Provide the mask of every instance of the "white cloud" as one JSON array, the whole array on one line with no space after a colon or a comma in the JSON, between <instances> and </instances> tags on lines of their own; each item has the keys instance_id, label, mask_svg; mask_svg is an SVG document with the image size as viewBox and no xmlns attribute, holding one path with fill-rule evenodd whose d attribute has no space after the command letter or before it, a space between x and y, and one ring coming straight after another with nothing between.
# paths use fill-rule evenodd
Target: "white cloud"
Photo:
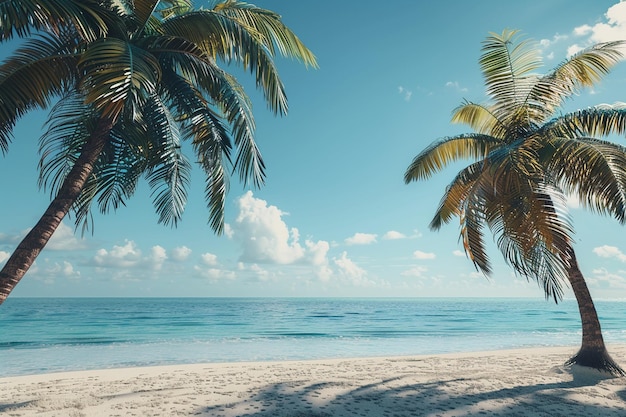
<instances>
[{"instance_id":1,"label":"white cloud","mask_svg":"<svg viewBox=\"0 0 626 417\"><path fill-rule=\"evenodd\" d=\"M251 263L263 263L288 264L301 263L310 264L321 267L328 263L326 256L330 246L327 242L306 240L303 247L299 241L300 236L297 228L289 228L282 218L285 213L275 206L268 205L266 201L254 197L250 190L238 199L239 213L232 227L233 238L241 243L243 250L240 260Z\"/></svg>"},{"instance_id":2,"label":"white cloud","mask_svg":"<svg viewBox=\"0 0 626 417\"><path fill-rule=\"evenodd\" d=\"M436 257L437 256L433 253L429 253L418 250L416 250L413 254L413 258L420 260L435 259Z\"/></svg>"},{"instance_id":3,"label":"white cloud","mask_svg":"<svg viewBox=\"0 0 626 417\"><path fill-rule=\"evenodd\" d=\"M405 88L401 86L399 86L398 89L399 94L401 94L404 98L405 101L410 101L413 93Z\"/></svg>"},{"instance_id":4,"label":"white cloud","mask_svg":"<svg viewBox=\"0 0 626 417\"><path fill-rule=\"evenodd\" d=\"M444 85L448 88L451 88L456 90L460 92L467 92L468 90L467 88L463 87L461 87L458 81L449 81Z\"/></svg>"},{"instance_id":5,"label":"white cloud","mask_svg":"<svg viewBox=\"0 0 626 417\"><path fill-rule=\"evenodd\" d=\"M206 253L201 255L202 264L210 266L214 266L218 264L217 257L216 255L210 253Z\"/></svg>"},{"instance_id":6,"label":"white cloud","mask_svg":"<svg viewBox=\"0 0 626 417\"><path fill-rule=\"evenodd\" d=\"M592 44L620 40L626 40L626 2L622 1L615 4L609 8L605 14L606 22L600 22L592 26L585 24L577 27L573 30L573 34L581 39L579 43L572 45L568 47L568 57Z\"/></svg>"},{"instance_id":7,"label":"white cloud","mask_svg":"<svg viewBox=\"0 0 626 417\"><path fill-rule=\"evenodd\" d=\"M180 247L174 248L171 252L171 256L172 260L179 262L181 262L187 260L192 252L192 250L185 246Z\"/></svg>"},{"instance_id":8,"label":"white cloud","mask_svg":"<svg viewBox=\"0 0 626 417\"><path fill-rule=\"evenodd\" d=\"M356 233L351 237L345 239L345 243L349 245L363 245L370 244L376 242L377 234L360 233Z\"/></svg>"},{"instance_id":9,"label":"white cloud","mask_svg":"<svg viewBox=\"0 0 626 417\"><path fill-rule=\"evenodd\" d=\"M0 251L0 263L2 263L6 261L10 256L10 253L5 251Z\"/></svg>"},{"instance_id":10,"label":"white cloud","mask_svg":"<svg viewBox=\"0 0 626 417\"><path fill-rule=\"evenodd\" d=\"M606 287L616 289L626 289L626 278L624 278L624 271L620 271L619 270L620 274L611 273L603 268L601 268L592 270L593 276L588 279L591 285L598 287Z\"/></svg>"},{"instance_id":11,"label":"white cloud","mask_svg":"<svg viewBox=\"0 0 626 417\"><path fill-rule=\"evenodd\" d=\"M565 196L566 198L566 205L568 208L575 209L580 208L580 204L579 197L577 194L569 194Z\"/></svg>"},{"instance_id":12,"label":"white cloud","mask_svg":"<svg viewBox=\"0 0 626 417\"><path fill-rule=\"evenodd\" d=\"M602 245L604 246L594 248L592 252L601 257L606 258L615 258L622 262L626 262L626 254L622 253L620 249L616 247L607 245Z\"/></svg>"},{"instance_id":13,"label":"white cloud","mask_svg":"<svg viewBox=\"0 0 626 417\"><path fill-rule=\"evenodd\" d=\"M392 230L393 231L389 231L383 235L383 239L386 240L392 240L405 239L406 237L407 236L399 232Z\"/></svg>"},{"instance_id":14,"label":"white cloud","mask_svg":"<svg viewBox=\"0 0 626 417\"><path fill-rule=\"evenodd\" d=\"M134 267L141 261L141 252L137 247L134 241L126 240L123 246L114 245L110 252L103 248L98 250L94 258L95 263L100 266L111 267Z\"/></svg>"},{"instance_id":15,"label":"white cloud","mask_svg":"<svg viewBox=\"0 0 626 417\"><path fill-rule=\"evenodd\" d=\"M216 268L203 268L197 265L193 268L201 277L206 279L212 282L216 282L222 280L233 280L236 278L236 274L232 271Z\"/></svg>"},{"instance_id":16,"label":"white cloud","mask_svg":"<svg viewBox=\"0 0 626 417\"><path fill-rule=\"evenodd\" d=\"M412 268L401 273L402 276L414 277L418 277L419 278L424 276L424 274L429 270L425 267L421 266L417 266Z\"/></svg>"},{"instance_id":17,"label":"white cloud","mask_svg":"<svg viewBox=\"0 0 626 417\"><path fill-rule=\"evenodd\" d=\"M167 259L167 255L166 251L162 246L156 245L151 248L150 256L148 260L150 263L152 269L159 270L161 269L163 264Z\"/></svg>"},{"instance_id":18,"label":"white cloud","mask_svg":"<svg viewBox=\"0 0 626 417\"><path fill-rule=\"evenodd\" d=\"M577 44L573 44L573 45L568 46L566 56L569 57L573 56L574 55L584 49L584 47Z\"/></svg>"},{"instance_id":19,"label":"white cloud","mask_svg":"<svg viewBox=\"0 0 626 417\"><path fill-rule=\"evenodd\" d=\"M230 239L232 239L234 233L232 228L230 224L226 223L224 226L224 234Z\"/></svg>"},{"instance_id":20,"label":"white cloud","mask_svg":"<svg viewBox=\"0 0 626 417\"><path fill-rule=\"evenodd\" d=\"M254 198L252 192L248 192L238 199L239 213L233 228L234 236L242 243L243 249L242 260L249 262L266 262L282 264L290 264L304 257L304 250L298 241L300 232L295 228L289 229L281 217L286 214L275 206L268 205L266 201Z\"/></svg>"},{"instance_id":21,"label":"white cloud","mask_svg":"<svg viewBox=\"0 0 626 417\"><path fill-rule=\"evenodd\" d=\"M335 265L337 266L341 275L349 279L352 284L357 286L366 285L370 282L366 280L367 272L347 257L347 252L343 251L339 259L335 258L334 261Z\"/></svg>"},{"instance_id":22,"label":"white cloud","mask_svg":"<svg viewBox=\"0 0 626 417\"><path fill-rule=\"evenodd\" d=\"M143 256L141 251L137 246L135 242L131 240L126 240L124 246L114 245L112 249L108 250L103 248L99 249L93 259L93 261L97 266L107 268L147 268L155 270L161 269L164 263L168 258L166 250L162 247L158 245L153 246L147 256Z\"/></svg>"},{"instance_id":23,"label":"white cloud","mask_svg":"<svg viewBox=\"0 0 626 417\"><path fill-rule=\"evenodd\" d=\"M57 228L46 246L46 249L53 250L71 250L84 249L86 245L83 239L78 239L74 234L74 230L70 227L65 224L66 223L61 223Z\"/></svg>"},{"instance_id":24,"label":"white cloud","mask_svg":"<svg viewBox=\"0 0 626 417\"><path fill-rule=\"evenodd\" d=\"M460 250L454 250L453 253L454 256L460 257L464 257L466 256L465 252L464 252Z\"/></svg>"},{"instance_id":25,"label":"white cloud","mask_svg":"<svg viewBox=\"0 0 626 417\"><path fill-rule=\"evenodd\" d=\"M329 250L330 246L328 242L324 241L313 242L309 240L305 241L306 249L306 256L312 265L326 265L328 262L327 254Z\"/></svg>"}]
</instances>

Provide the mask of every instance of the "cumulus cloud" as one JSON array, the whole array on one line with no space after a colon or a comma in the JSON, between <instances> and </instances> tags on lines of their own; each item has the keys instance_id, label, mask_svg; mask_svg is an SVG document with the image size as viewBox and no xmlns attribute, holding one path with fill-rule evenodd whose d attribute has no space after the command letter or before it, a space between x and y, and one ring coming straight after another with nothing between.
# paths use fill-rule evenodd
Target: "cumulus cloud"
<instances>
[{"instance_id":1,"label":"cumulus cloud","mask_svg":"<svg viewBox=\"0 0 626 417\"><path fill-rule=\"evenodd\" d=\"M572 33L577 37L582 38L579 42L568 47L568 57L592 44L626 39L626 2L622 1L611 6L605 14L605 21L597 23L592 26L585 24L575 28Z\"/></svg>"},{"instance_id":2,"label":"cumulus cloud","mask_svg":"<svg viewBox=\"0 0 626 417\"><path fill-rule=\"evenodd\" d=\"M178 247L173 249L171 252L171 256L172 260L179 262L182 262L188 259L192 252L192 250L185 246L181 246L183 247Z\"/></svg>"},{"instance_id":3,"label":"cumulus cloud","mask_svg":"<svg viewBox=\"0 0 626 417\"><path fill-rule=\"evenodd\" d=\"M351 237L345 239L345 243L349 245L364 245L374 243L376 242L377 234L360 233L356 233Z\"/></svg>"},{"instance_id":4,"label":"cumulus cloud","mask_svg":"<svg viewBox=\"0 0 626 417\"><path fill-rule=\"evenodd\" d=\"M224 234L230 239L232 239L234 234L233 230L230 224L226 223L224 226Z\"/></svg>"},{"instance_id":5,"label":"cumulus cloud","mask_svg":"<svg viewBox=\"0 0 626 417\"><path fill-rule=\"evenodd\" d=\"M75 270L72 264L66 261L63 261L62 264L56 263L50 267L46 268L46 273L49 275L58 276L62 276L70 278L75 278L80 276L80 272Z\"/></svg>"},{"instance_id":6,"label":"cumulus cloud","mask_svg":"<svg viewBox=\"0 0 626 417\"><path fill-rule=\"evenodd\" d=\"M421 266L416 266L412 268L401 273L402 276L412 277L416 277L420 278L424 276L424 274L429 270L425 267Z\"/></svg>"},{"instance_id":7,"label":"cumulus cloud","mask_svg":"<svg viewBox=\"0 0 626 417\"><path fill-rule=\"evenodd\" d=\"M589 280L591 285L598 287L605 287L617 289L626 289L626 278L624 278L624 271L619 271L619 274L609 272L609 271L603 268L602 268L592 270L593 276L587 280Z\"/></svg>"},{"instance_id":8,"label":"cumulus cloud","mask_svg":"<svg viewBox=\"0 0 626 417\"><path fill-rule=\"evenodd\" d=\"M215 282L223 280L233 280L237 277L234 271L217 268L205 268L197 265L193 267L200 277L201 277L211 282Z\"/></svg>"},{"instance_id":9,"label":"cumulus cloud","mask_svg":"<svg viewBox=\"0 0 626 417\"><path fill-rule=\"evenodd\" d=\"M203 264L210 266L214 266L218 264L217 257L216 255L210 253L206 253L201 255L201 259Z\"/></svg>"},{"instance_id":10,"label":"cumulus cloud","mask_svg":"<svg viewBox=\"0 0 626 417\"><path fill-rule=\"evenodd\" d=\"M167 259L167 255L166 251L162 246L156 245L151 248L150 257L148 258L150 265L153 269L157 270L161 269L163 264Z\"/></svg>"},{"instance_id":11,"label":"cumulus cloud","mask_svg":"<svg viewBox=\"0 0 626 417\"><path fill-rule=\"evenodd\" d=\"M626 254L622 253L620 249L616 247L607 245L602 245L604 246L594 248L592 252L600 257L607 258L613 258L617 259L622 262L626 262Z\"/></svg>"},{"instance_id":12,"label":"cumulus cloud","mask_svg":"<svg viewBox=\"0 0 626 417\"><path fill-rule=\"evenodd\" d=\"M78 239L74 234L73 228L69 227L65 223L61 223L56 230L50 239L47 245L46 244L46 249L53 250L71 250L84 249L86 246L84 239Z\"/></svg>"},{"instance_id":13,"label":"cumulus cloud","mask_svg":"<svg viewBox=\"0 0 626 417\"><path fill-rule=\"evenodd\" d=\"M100 266L113 267L134 267L141 261L141 253L134 241L126 240L123 246L114 245L110 251L102 248L97 251L94 259L95 263Z\"/></svg>"},{"instance_id":14,"label":"cumulus cloud","mask_svg":"<svg viewBox=\"0 0 626 417\"><path fill-rule=\"evenodd\" d=\"M429 253L418 250L416 250L413 254L413 258L420 260L424 260L435 259L436 257L437 256L433 253Z\"/></svg>"},{"instance_id":15,"label":"cumulus cloud","mask_svg":"<svg viewBox=\"0 0 626 417\"><path fill-rule=\"evenodd\" d=\"M266 201L253 197L253 192L249 191L238 199L239 213L232 227L233 238L241 243L243 252L239 260L250 263L257 263L292 264L298 263L322 266L328 263L326 256L330 246L328 242L320 241L305 240L304 247L300 242L300 235L297 228L289 228L282 217L287 214L275 206L269 205Z\"/></svg>"},{"instance_id":16,"label":"cumulus cloud","mask_svg":"<svg viewBox=\"0 0 626 417\"><path fill-rule=\"evenodd\" d=\"M367 283L366 276L367 274L365 270L361 268L355 263L347 257L347 252L344 251L339 258L334 258L334 263L338 268L340 274L350 280L352 284L357 285L363 285Z\"/></svg>"},{"instance_id":17,"label":"cumulus cloud","mask_svg":"<svg viewBox=\"0 0 626 417\"><path fill-rule=\"evenodd\" d=\"M158 245L153 246L147 256L143 256L141 251L133 240L126 240L124 245L114 245L112 249L108 250L103 248L99 249L93 259L93 261L98 267L119 268L149 268L155 270L159 270L168 258L166 250L162 247Z\"/></svg>"},{"instance_id":18,"label":"cumulus cloud","mask_svg":"<svg viewBox=\"0 0 626 417\"><path fill-rule=\"evenodd\" d=\"M385 235L383 235L383 239L386 240L393 240L404 239L407 237L404 234L397 231L392 230L385 233Z\"/></svg>"}]
</instances>

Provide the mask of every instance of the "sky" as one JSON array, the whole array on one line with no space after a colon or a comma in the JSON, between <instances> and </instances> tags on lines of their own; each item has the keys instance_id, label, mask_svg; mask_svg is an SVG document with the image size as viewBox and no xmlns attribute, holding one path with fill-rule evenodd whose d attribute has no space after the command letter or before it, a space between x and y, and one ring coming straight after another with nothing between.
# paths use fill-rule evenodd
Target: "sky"
<instances>
[{"instance_id":1,"label":"sky","mask_svg":"<svg viewBox=\"0 0 626 417\"><path fill-rule=\"evenodd\" d=\"M225 297L545 297L537 283L515 275L495 246L488 248L494 271L490 278L478 273L463 251L456 220L434 232L427 227L447 185L463 163L446 168L429 180L405 185L403 175L414 156L436 139L470 131L467 126L450 124L451 111L466 99L483 103L486 98L478 61L482 42L490 33L517 28L541 48L546 72L581 48L607 40L626 39L626 2L607 1L529 0L525 2L444 0L436 2L407 0L371 1L311 1L259 0L253 3L281 14L284 21L316 55L320 69L308 69L291 59L277 58L276 64L288 94L290 111L286 117L275 117L267 108L248 74L236 74L253 99L257 141L267 166L267 182L261 189L246 188L233 177L226 207L226 233L217 237L209 227L202 172L194 171L186 210L177 229L159 224L145 180L127 206L105 215L95 213L93 233L74 232L73 218L66 219L10 297ZM4 263L18 242L42 215L51 198L37 183L38 144L47 113L38 110L25 116L14 129L14 141L0 162L0 263ZM578 261L595 299L626 299L626 228L613 219L588 212L572 203ZM626 61L593 89L584 91L566 104L563 111L626 100ZM571 290L566 287L565 297L572 298Z\"/></svg>"}]
</instances>

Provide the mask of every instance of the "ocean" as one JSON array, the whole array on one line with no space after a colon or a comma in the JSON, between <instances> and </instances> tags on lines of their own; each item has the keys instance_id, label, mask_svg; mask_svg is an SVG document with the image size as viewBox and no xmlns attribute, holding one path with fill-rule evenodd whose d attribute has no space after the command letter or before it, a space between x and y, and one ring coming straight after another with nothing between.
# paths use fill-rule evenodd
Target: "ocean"
<instances>
[{"instance_id":1,"label":"ocean","mask_svg":"<svg viewBox=\"0 0 626 417\"><path fill-rule=\"evenodd\" d=\"M544 299L372 298L15 298L9 298L0 308L0 377L77 370L191 363L314 359L426 354L490 350L542 346L578 346L581 337L580 320L575 301L566 299L557 305ZM626 301L596 301L606 343L626 343Z\"/></svg>"}]
</instances>

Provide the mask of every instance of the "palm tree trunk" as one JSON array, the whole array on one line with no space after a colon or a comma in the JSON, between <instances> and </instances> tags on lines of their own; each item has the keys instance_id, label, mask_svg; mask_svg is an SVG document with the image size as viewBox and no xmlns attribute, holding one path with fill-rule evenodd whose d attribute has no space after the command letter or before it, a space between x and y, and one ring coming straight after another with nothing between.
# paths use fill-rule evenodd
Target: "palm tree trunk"
<instances>
[{"instance_id":1,"label":"palm tree trunk","mask_svg":"<svg viewBox=\"0 0 626 417\"><path fill-rule=\"evenodd\" d=\"M610 356L605 346L602 334L601 327L594 304L582 273L579 268L573 248L569 248L570 263L568 269L568 278L577 301L582 324L582 342L581 347L577 354L568 360L566 364L574 364L593 368L607 372L617 376L622 376L626 375L624 371Z\"/></svg>"},{"instance_id":2,"label":"palm tree trunk","mask_svg":"<svg viewBox=\"0 0 626 417\"><path fill-rule=\"evenodd\" d=\"M96 163L105 145L109 133L113 125L113 120L103 118L99 122L94 133L85 144L77 160L65 179L57 195L50 204L44 214L37 223L21 242L9 258L0 272L0 304L2 304L32 265L80 194Z\"/></svg>"}]
</instances>

